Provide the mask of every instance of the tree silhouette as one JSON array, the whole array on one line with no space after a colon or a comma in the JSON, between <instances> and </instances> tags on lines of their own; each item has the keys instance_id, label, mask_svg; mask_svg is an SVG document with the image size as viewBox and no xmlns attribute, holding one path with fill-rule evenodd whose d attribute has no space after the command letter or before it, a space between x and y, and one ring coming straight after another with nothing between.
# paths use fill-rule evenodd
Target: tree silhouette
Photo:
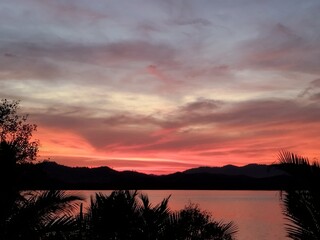
<instances>
[{"instance_id":1,"label":"tree silhouette","mask_svg":"<svg viewBox=\"0 0 320 240\"><path fill-rule=\"evenodd\" d=\"M293 184L289 185L282 193L281 198L284 217L290 221L290 223L286 225L286 228L288 237L295 240L316 240L320 239L320 190L319 186L320 174L320 165L316 162L311 163L307 158L289 152L283 151L279 153L279 168L285 171L293 177Z\"/></svg>"},{"instance_id":2,"label":"tree silhouette","mask_svg":"<svg viewBox=\"0 0 320 240\"><path fill-rule=\"evenodd\" d=\"M11 213L16 207L15 205L17 201L21 199L18 189L18 181L17 164L21 164L25 162L29 162L35 160L38 150L38 141L31 141L32 132L36 130L36 126L32 124L27 123L27 115L18 115L19 101L9 101L3 98L0 105L0 177L0 181L2 193L0 200L0 232L4 232L3 229L7 219Z\"/></svg>"},{"instance_id":3,"label":"tree silhouette","mask_svg":"<svg viewBox=\"0 0 320 240\"><path fill-rule=\"evenodd\" d=\"M36 129L36 125L27 122L27 115L19 115L19 101L10 101L3 99L0 105L0 183L2 193L0 200L0 239L4 240L33 239L62 239L63 234L73 226L75 221L69 210L73 208L76 201L81 199L80 197L67 195L62 191L57 191L53 190L40 193L33 191L29 191L28 194L21 192L19 178L18 165L30 163L36 159L38 151L38 141L32 139L32 134Z\"/></svg>"},{"instance_id":4,"label":"tree silhouette","mask_svg":"<svg viewBox=\"0 0 320 240\"><path fill-rule=\"evenodd\" d=\"M37 126L34 124L27 123L28 115L18 115L19 105L19 101L9 101L6 99L2 99L0 107L0 137L1 147L3 151L9 151L6 159L5 160L9 161L13 161L14 163L18 163L35 160L38 152L38 141L34 140L31 140L32 134L36 130Z\"/></svg>"}]
</instances>

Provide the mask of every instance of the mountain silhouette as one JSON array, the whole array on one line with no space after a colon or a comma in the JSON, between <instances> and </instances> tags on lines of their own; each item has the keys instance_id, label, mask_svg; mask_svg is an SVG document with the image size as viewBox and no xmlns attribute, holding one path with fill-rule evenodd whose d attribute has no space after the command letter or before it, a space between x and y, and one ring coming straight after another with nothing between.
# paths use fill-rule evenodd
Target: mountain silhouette
<instances>
[{"instance_id":1,"label":"mountain silhouette","mask_svg":"<svg viewBox=\"0 0 320 240\"><path fill-rule=\"evenodd\" d=\"M231 165L227 165L222 167L202 167L189 169L185 171L164 175L156 175L148 174L132 171L117 171L106 166L93 168L83 167L70 167L58 164L54 162L45 161L40 163L23 165L20 166L21 176L20 187L23 189L102 189L110 190L119 189L196 189L257 190L281 190L289 182L290 178L286 173L279 170L272 165L249 164L241 167Z\"/></svg>"},{"instance_id":2,"label":"mountain silhouette","mask_svg":"<svg viewBox=\"0 0 320 240\"><path fill-rule=\"evenodd\" d=\"M284 172L272 165L252 164L247 164L249 165L241 166L227 165L220 167L202 167L194 168L184 171L184 173L191 174L203 173L218 174L222 174L235 176L238 175L242 175L250 177L259 178L272 177L276 176L283 175L286 173Z\"/></svg>"}]
</instances>

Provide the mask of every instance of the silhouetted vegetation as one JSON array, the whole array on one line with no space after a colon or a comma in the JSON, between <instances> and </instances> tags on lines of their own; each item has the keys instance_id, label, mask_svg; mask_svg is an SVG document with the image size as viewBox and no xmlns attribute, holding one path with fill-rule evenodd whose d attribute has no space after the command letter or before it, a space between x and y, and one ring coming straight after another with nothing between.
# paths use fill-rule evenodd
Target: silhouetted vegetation
<instances>
[{"instance_id":1,"label":"silhouetted vegetation","mask_svg":"<svg viewBox=\"0 0 320 240\"><path fill-rule=\"evenodd\" d=\"M35 191L31 191L22 193L20 188L21 184L21 166L26 165L35 160L38 152L38 141L32 139L32 134L36 129L36 125L27 123L27 115L18 115L19 101L10 101L3 99L0 105L0 170L1 193L0 204L0 240L36 239L64 239L66 233L73 232L76 222L71 211L75 206L76 201L81 200L81 197L67 195L64 191L56 190L52 190L39 193Z\"/></svg>"},{"instance_id":2,"label":"silhouetted vegetation","mask_svg":"<svg viewBox=\"0 0 320 240\"><path fill-rule=\"evenodd\" d=\"M183 209L170 215L169 225L166 230L166 239L173 240L195 239L193 240L210 239L217 239L230 240L234 239L234 235L238 230L235 224L232 222L225 223L221 221L219 222L213 220L211 214L207 212L200 209L198 205L191 203Z\"/></svg>"},{"instance_id":3,"label":"silhouetted vegetation","mask_svg":"<svg viewBox=\"0 0 320 240\"><path fill-rule=\"evenodd\" d=\"M86 230L82 235L82 239L124 239L167 240L188 240L186 239L194 240L203 239L230 240L234 239L237 229L233 222L226 223L214 221L209 213L203 211L196 205L190 204L180 211L172 212L168 206L169 197L164 199L158 204L154 206L150 203L147 195L140 194L136 191L121 190L117 190L108 195L104 195L100 193L96 193L95 197L91 199L91 203L88 212L82 219L84 219L82 225Z\"/></svg>"},{"instance_id":4,"label":"silhouetted vegetation","mask_svg":"<svg viewBox=\"0 0 320 240\"><path fill-rule=\"evenodd\" d=\"M0 182L2 191L2 195L0 205L1 224L6 220L4 220L14 206L13 205L15 199L19 198L17 187L19 183L19 175L17 171L17 165L30 161L35 160L38 150L38 143L35 141L31 141L32 132L36 130L36 126L31 124L27 123L27 116L21 116L17 113L19 102L15 101L11 102L5 99L1 101L0 108L0 161L1 166L0 171Z\"/></svg>"},{"instance_id":5,"label":"silhouetted vegetation","mask_svg":"<svg viewBox=\"0 0 320 240\"><path fill-rule=\"evenodd\" d=\"M282 193L282 199L283 213L285 216L291 223L287 225L287 233L289 238L296 240L320 240L320 190L319 186L320 178L320 165L316 162L311 163L307 158L288 152L281 152L279 156L279 168L285 171L289 174L294 177L294 182L286 187Z\"/></svg>"},{"instance_id":6,"label":"silhouetted vegetation","mask_svg":"<svg viewBox=\"0 0 320 240\"><path fill-rule=\"evenodd\" d=\"M14 203L14 207L11 211L5 222L2 234L3 234L1 239L46 239L66 239L66 237L73 234L78 229L77 220L74 216L74 211L78 200L82 200L79 197L66 194L64 191L58 190L49 190L51 191L35 192L37 191L27 192L20 195L19 199L16 199Z\"/></svg>"}]
</instances>

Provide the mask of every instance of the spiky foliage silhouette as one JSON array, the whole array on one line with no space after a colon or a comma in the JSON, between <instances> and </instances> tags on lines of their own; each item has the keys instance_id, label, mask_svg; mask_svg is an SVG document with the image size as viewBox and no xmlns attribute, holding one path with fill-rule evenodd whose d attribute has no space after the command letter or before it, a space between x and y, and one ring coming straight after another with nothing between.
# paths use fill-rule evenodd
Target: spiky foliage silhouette
<instances>
[{"instance_id":1,"label":"spiky foliage silhouette","mask_svg":"<svg viewBox=\"0 0 320 240\"><path fill-rule=\"evenodd\" d=\"M65 239L70 234L74 234L77 229L77 224L74 212L79 202L82 198L78 196L68 195L65 191L57 190L50 190L48 191L43 191L39 192L33 191L23 193L20 198L15 201L15 207L11 214L7 219L4 234L4 239L58 239Z\"/></svg>"},{"instance_id":2,"label":"spiky foliage silhouette","mask_svg":"<svg viewBox=\"0 0 320 240\"><path fill-rule=\"evenodd\" d=\"M186 240L195 240L199 239L204 240L234 240L233 236L237 232L237 228L232 222L226 223L214 221L209 213L201 211L199 207L195 205L191 205L178 212L172 212L168 206L169 197L165 198L159 203L153 206L150 202L148 196L144 194L140 194L136 191L120 190L112 192L109 196L98 193L92 198L85 221L87 232L85 239L134 239L157 240L169 240L173 239L177 240L181 239Z\"/></svg>"},{"instance_id":3,"label":"spiky foliage silhouette","mask_svg":"<svg viewBox=\"0 0 320 240\"><path fill-rule=\"evenodd\" d=\"M205 211L201 210L197 204L191 203L189 205L185 206L185 208L177 212L173 213L170 217L168 226L166 230L166 239L171 240L231 240L235 239L235 235L238 231L237 226L232 222L225 223L222 221L216 221L213 219L211 214Z\"/></svg>"},{"instance_id":4,"label":"spiky foliage silhouette","mask_svg":"<svg viewBox=\"0 0 320 240\"><path fill-rule=\"evenodd\" d=\"M282 191L281 197L283 213L285 217L290 223L286 225L287 234L289 238L296 240L320 240L320 190L319 186L320 178L320 166L318 162L310 163L308 158L286 151L279 152L279 163L278 167L291 175L293 180L292 184Z\"/></svg>"},{"instance_id":5,"label":"spiky foliage silhouette","mask_svg":"<svg viewBox=\"0 0 320 240\"><path fill-rule=\"evenodd\" d=\"M165 239L164 236L165 230L167 226L168 220L171 212L168 206L168 202L170 197L164 198L160 203L153 206L150 202L148 196L144 194L139 194L139 198L142 204L140 204L139 211L141 212L142 226L141 228L142 230L143 239Z\"/></svg>"},{"instance_id":6,"label":"spiky foliage silhouette","mask_svg":"<svg viewBox=\"0 0 320 240\"><path fill-rule=\"evenodd\" d=\"M94 197L91 198L91 203L89 208L88 213L85 218L87 229L86 234L87 234L86 238L91 239L134 239L134 238L139 230L139 214L138 207L136 199L137 191L113 191L109 196L101 193L96 193Z\"/></svg>"},{"instance_id":7,"label":"spiky foliage silhouette","mask_svg":"<svg viewBox=\"0 0 320 240\"><path fill-rule=\"evenodd\" d=\"M89 207L88 212L85 218L88 239L159 239L159 237L163 231L164 224L169 215L168 198L165 199L160 203L155 206L151 205L147 195L139 194L138 191L120 190L116 190L109 195L105 195L101 193L96 193L95 197L91 198L91 203Z\"/></svg>"}]
</instances>

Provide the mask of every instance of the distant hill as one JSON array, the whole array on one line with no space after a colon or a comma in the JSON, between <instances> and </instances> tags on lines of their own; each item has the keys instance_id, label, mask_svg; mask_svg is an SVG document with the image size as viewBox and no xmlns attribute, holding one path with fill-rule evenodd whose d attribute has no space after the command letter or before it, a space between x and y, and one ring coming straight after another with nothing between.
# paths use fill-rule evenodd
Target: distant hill
<instances>
[{"instance_id":1,"label":"distant hill","mask_svg":"<svg viewBox=\"0 0 320 240\"><path fill-rule=\"evenodd\" d=\"M221 167L202 167L194 168L184 171L184 173L191 174L204 173L217 174L221 174L233 176L241 176L239 175L246 176L256 178L261 178L272 177L286 174L281 170L276 168L275 165L250 164L241 167L232 165L228 165Z\"/></svg>"},{"instance_id":2,"label":"distant hill","mask_svg":"<svg viewBox=\"0 0 320 240\"><path fill-rule=\"evenodd\" d=\"M178 172L166 175L152 175L131 171L117 171L107 167L88 168L86 167L70 167L51 162L46 161L36 164L31 164L20 166L21 173L21 188L26 189L105 189L113 190L114 189L228 189L251 190L275 190L282 189L290 180L289 176L272 165L267 165L251 164L241 167L231 165L227 165L222 167L202 167L190 169L183 172Z\"/></svg>"}]
</instances>

